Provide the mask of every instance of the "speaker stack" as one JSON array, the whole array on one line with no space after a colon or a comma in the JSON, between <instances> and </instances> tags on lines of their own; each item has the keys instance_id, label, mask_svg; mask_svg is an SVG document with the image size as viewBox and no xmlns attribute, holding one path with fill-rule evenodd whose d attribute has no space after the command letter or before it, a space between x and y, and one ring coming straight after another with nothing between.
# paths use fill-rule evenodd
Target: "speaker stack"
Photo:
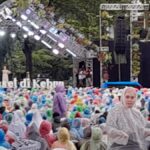
<instances>
[{"instance_id":1,"label":"speaker stack","mask_svg":"<svg viewBox=\"0 0 150 150\"><path fill-rule=\"evenodd\" d=\"M121 16L117 17L115 24L115 31L114 29L115 33L115 50L116 54L125 54L126 48L127 36L127 32L126 21L124 16Z\"/></svg>"}]
</instances>

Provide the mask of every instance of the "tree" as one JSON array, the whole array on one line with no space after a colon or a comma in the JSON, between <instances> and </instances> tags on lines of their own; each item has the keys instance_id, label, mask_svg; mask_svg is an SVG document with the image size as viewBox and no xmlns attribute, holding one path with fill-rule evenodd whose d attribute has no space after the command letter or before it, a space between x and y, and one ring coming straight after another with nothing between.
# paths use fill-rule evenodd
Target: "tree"
<instances>
[{"instance_id":1,"label":"tree","mask_svg":"<svg viewBox=\"0 0 150 150\"><path fill-rule=\"evenodd\" d=\"M13 77L17 77L19 80L23 78L24 76L25 78L26 72L26 67L25 60L25 56L22 50L22 46L19 40L16 40L14 44L13 49L10 54L8 58L8 65L13 75Z\"/></svg>"},{"instance_id":2,"label":"tree","mask_svg":"<svg viewBox=\"0 0 150 150\"><path fill-rule=\"evenodd\" d=\"M37 74L41 74L45 75L51 79L52 80L68 80L71 75L72 77L72 59L70 58L60 58L59 56L55 56L49 51L51 50L44 49L40 49L33 52L33 68L34 76L35 78Z\"/></svg>"}]
</instances>

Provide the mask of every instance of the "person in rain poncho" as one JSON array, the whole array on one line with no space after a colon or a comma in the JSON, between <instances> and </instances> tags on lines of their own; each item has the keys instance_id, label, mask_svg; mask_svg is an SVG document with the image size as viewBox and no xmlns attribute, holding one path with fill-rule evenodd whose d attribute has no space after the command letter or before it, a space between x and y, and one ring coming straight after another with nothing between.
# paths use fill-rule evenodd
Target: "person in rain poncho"
<instances>
[{"instance_id":1,"label":"person in rain poncho","mask_svg":"<svg viewBox=\"0 0 150 150\"><path fill-rule=\"evenodd\" d=\"M28 139L40 142L41 146L42 147L38 150L48 150L49 149L47 144L45 140L46 139L44 139L41 137L37 127L34 122L30 127L27 128L27 137Z\"/></svg>"},{"instance_id":2,"label":"person in rain poncho","mask_svg":"<svg viewBox=\"0 0 150 150\"><path fill-rule=\"evenodd\" d=\"M76 140L80 141L84 136L83 131L83 127L81 126L81 122L80 118L75 118L72 123L71 130L70 132L75 135L76 139Z\"/></svg>"},{"instance_id":3,"label":"person in rain poncho","mask_svg":"<svg viewBox=\"0 0 150 150\"><path fill-rule=\"evenodd\" d=\"M67 128L63 128L65 127L61 128L60 128L58 132L58 140L57 141L53 143L52 148L52 150L60 149L65 150L76 150L76 148L72 141L70 139L69 130L68 132Z\"/></svg>"},{"instance_id":4,"label":"person in rain poncho","mask_svg":"<svg viewBox=\"0 0 150 150\"><path fill-rule=\"evenodd\" d=\"M128 87L123 90L123 91L120 104L119 104L109 112L108 117L106 122L106 126L105 130L107 131L108 136L108 140L109 150L146 150L147 148L145 140L145 138L149 136L150 134L150 129L146 128L147 123L143 116L142 115L135 107L136 99L137 99L136 95L136 91L135 89L131 87Z\"/></svg>"},{"instance_id":5,"label":"person in rain poncho","mask_svg":"<svg viewBox=\"0 0 150 150\"><path fill-rule=\"evenodd\" d=\"M10 149L11 147L11 146L5 139L5 134L3 130L1 128L0 131L0 146L5 147L5 148Z\"/></svg>"},{"instance_id":6,"label":"person in rain poncho","mask_svg":"<svg viewBox=\"0 0 150 150\"><path fill-rule=\"evenodd\" d=\"M21 138L25 138L26 128L26 127L22 119L23 117L21 119L21 115L24 115L21 113L24 113L20 110L14 111L14 114L12 116L12 120L10 124L9 125L9 129L8 127L9 131L13 132L16 136Z\"/></svg>"},{"instance_id":7,"label":"person in rain poncho","mask_svg":"<svg viewBox=\"0 0 150 150\"><path fill-rule=\"evenodd\" d=\"M56 140L56 136L55 138L54 134L52 134L52 124L46 120L42 121L42 122L40 126L39 130L41 137L45 139L49 147L50 149L52 145Z\"/></svg>"},{"instance_id":8,"label":"person in rain poncho","mask_svg":"<svg viewBox=\"0 0 150 150\"><path fill-rule=\"evenodd\" d=\"M80 149L81 150L106 150L107 149L107 145L102 141L102 133L101 129L97 127L93 127L92 130L92 135L90 140L84 143Z\"/></svg>"},{"instance_id":9,"label":"person in rain poncho","mask_svg":"<svg viewBox=\"0 0 150 150\"><path fill-rule=\"evenodd\" d=\"M31 121L30 125L32 125L32 123L36 123L35 124L39 130L40 125L43 120L40 112L38 109L38 108L37 104L32 104L31 110L27 113L33 113L32 121Z\"/></svg>"},{"instance_id":10,"label":"person in rain poncho","mask_svg":"<svg viewBox=\"0 0 150 150\"><path fill-rule=\"evenodd\" d=\"M55 90L56 92L53 99L53 112L56 113L56 112L60 114L59 115L62 117L65 117L66 115L67 109L65 95L65 90L64 86L60 85L57 85Z\"/></svg>"}]
</instances>

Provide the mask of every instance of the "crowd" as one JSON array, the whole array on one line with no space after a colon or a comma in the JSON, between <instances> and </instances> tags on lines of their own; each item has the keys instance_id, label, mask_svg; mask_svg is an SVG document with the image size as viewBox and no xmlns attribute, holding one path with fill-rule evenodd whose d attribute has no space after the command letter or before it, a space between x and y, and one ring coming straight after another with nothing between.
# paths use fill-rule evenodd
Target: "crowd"
<instances>
[{"instance_id":1,"label":"crowd","mask_svg":"<svg viewBox=\"0 0 150 150\"><path fill-rule=\"evenodd\" d=\"M122 89L115 88L109 89L104 89L88 87L86 88L75 88L69 87L66 89L61 85L57 85L54 91L38 89L15 89L17 90L7 89L7 92L0 90L0 150L7 149L18 150L22 150L26 149L31 150L148 150L150 143L150 100L150 89L144 88L140 90L129 87Z\"/></svg>"}]
</instances>

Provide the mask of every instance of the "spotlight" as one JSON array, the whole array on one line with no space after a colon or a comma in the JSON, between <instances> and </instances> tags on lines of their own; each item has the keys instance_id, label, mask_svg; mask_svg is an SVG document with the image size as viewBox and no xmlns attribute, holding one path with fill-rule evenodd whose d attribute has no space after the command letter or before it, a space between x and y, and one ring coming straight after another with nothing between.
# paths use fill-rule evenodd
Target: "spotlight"
<instances>
[{"instance_id":1,"label":"spotlight","mask_svg":"<svg viewBox=\"0 0 150 150\"><path fill-rule=\"evenodd\" d=\"M16 34L15 33L11 33L10 35L12 39L13 37L13 40L16 36Z\"/></svg>"},{"instance_id":2,"label":"spotlight","mask_svg":"<svg viewBox=\"0 0 150 150\"><path fill-rule=\"evenodd\" d=\"M20 27L22 27L22 23L19 21L17 21L16 24Z\"/></svg>"},{"instance_id":3,"label":"spotlight","mask_svg":"<svg viewBox=\"0 0 150 150\"><path fill-rule=\"evenodd\" d=\"M27 20L28 18L26 15L22 14L21 17L23 20Z\"/></svg>"},{"instance_id":4,"label":"spotlight","mask_svg":"<svg viewBox=\"0 0 150 150\"><path fill-rule=\"evenodd\" d=\"M0 31L0 35L1 37L5 35L6 34L5 31L1 30Z\"/></svg>"},{"instance_id":5,"label":"spotlight","mask_svg":"<svg viewBox=\"0 0 150 150\"><path fill-rule=\"evenodd\" d=\"M23 37L26 38L29 36L27 34L23 34Z\"/></svg>"},{"instance_id":6,"label":"spotlight","mask_svg":"<svg viewBox=\"0 0 150 150\"><path fill-rule=\"evenodd\" d=\"M12 18L12 21L15 22L16 22L16 19Z\"/></svg>"},{"instance_id":7,"label":"spotlight","mask_svg":"<svg viewBox=\"0 0 150 150\"><path fill-rule=\"evenodd\" d=\"M65 50L70 53L73 57L77 57L77 55L68 49Z\"/></svg>"},{"instance_id":8,"label":"spotlight","mask_svg":"<svg viewBox=\"0 0 150 150\"><path fill-rule=\"evenodd\" d=\"M33 36L34 34L34 32L30 31L28 32L28 36Z\"/></svg>"},{"instance_id":9,"label":"spotlight","mask_svg":"<svg viewBox=\"0 0 150 150\"><path fill-rule=\"evenodd\" d=\"M29 32L29 28L27 26L23 26L23 30L27 32Z\"/></svg>"},{"instance_id":10,"label":"spotlight","mask_svg":"<svg viewBox=\"0 0 150 150\"><path fill-rule=\"evenodd\" d=\"M62 43L58 43L58 45L60 48L64 48L66 46Z\"/></svg>"},{"instance_id":11,"label":"spotlight","mask_svg":"<svg viewBox=\"0 0 150 150\"><path fill-rule=\"evenodd\" d=\"M46 42L47 41L42 40L41 42L46 46L51 49L53 47Z\"/></svg>"},{"instance_id":12,"label":"spotlight","mask_svg":"<svg viewBox=\"0 0 150 150\"><path fill-rule=\"evenodd\" d=\"M31 10L29 9L28 10L27 8L26 13L28 16L31 12Z\"/></svg>"},{"instance_id":13,"label":"spotlight","mask_svg":"<svg viewBox=\"0 0 150 150\"><path fill-rule=\"evenodd\" d=\"M42 38L38 35L35 35L34 37L36 41L37 39L37 41L41 39Z\"/></svg>"},{"instance_id":14,"label":"spotlight","mask_svg":"<svg viewBox=\"0 0 150 150\"><path fill-rule=\"evenodd\" d=\"M46 34L46 31L45 30L41 30L39 31L43 34Z\"/></svg>"},{"instance_id":15,"label":"spotlight","mask_svg":"<svg viewBox=\"0 0 150 150\"><path fill-rule=\"evenodd\" d=\"M56 55L60 54L58 53L60 52L56 49L53 49L52 52Z\"/></svg>"}]
</instances>

